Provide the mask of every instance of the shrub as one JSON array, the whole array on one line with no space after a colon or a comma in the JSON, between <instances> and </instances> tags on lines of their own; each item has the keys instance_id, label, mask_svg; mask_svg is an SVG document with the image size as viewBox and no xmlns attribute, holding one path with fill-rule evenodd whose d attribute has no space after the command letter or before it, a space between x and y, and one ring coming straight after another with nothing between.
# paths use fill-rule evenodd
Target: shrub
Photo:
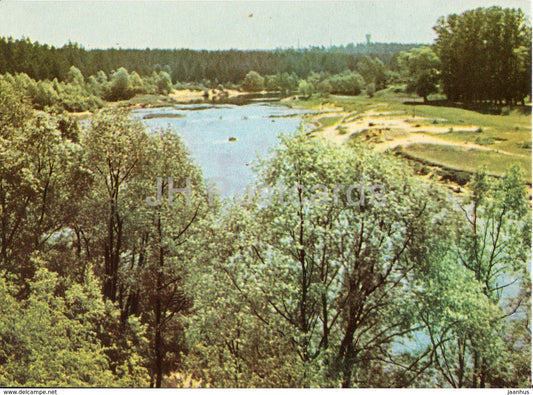
<instances>
[{"instance_id":1,"label":"shrub","mask_svg":"<svg viewBox=\"0 0 533 395\"><path fill-rule=\"evenodd\" d=\"M241 84L241 88L246 91L254 92L263 91L265 84L265 79L258 73L254 71L250 71L245 77Z\"/></svg>"}]
</instances>

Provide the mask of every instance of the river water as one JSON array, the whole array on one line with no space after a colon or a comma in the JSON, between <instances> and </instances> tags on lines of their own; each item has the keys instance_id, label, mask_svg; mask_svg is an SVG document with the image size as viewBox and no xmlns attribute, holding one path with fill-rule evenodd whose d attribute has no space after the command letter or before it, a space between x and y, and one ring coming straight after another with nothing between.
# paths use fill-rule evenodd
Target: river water
<instances>
[{"instance_id":1,"label":"river water","mask_svg":"<svg viewBox=\"0 0 533 395\"><path fill-rule=\"evenodd\" d=\"M265 158L275 146L280 133L295 133L302 120L302 115L308 111L267 104L251 104L242 106L230 105L219 106L203 105L186 105L170 107L134 110L132 114L142 119L150 130L171 126L183 139L191 155L203 172L205 178L211 183L216 184L220 194L224 196L230 196L242 193L256 179L252 169L254 161L259 157Z\"/></svg>"}]
</instances>

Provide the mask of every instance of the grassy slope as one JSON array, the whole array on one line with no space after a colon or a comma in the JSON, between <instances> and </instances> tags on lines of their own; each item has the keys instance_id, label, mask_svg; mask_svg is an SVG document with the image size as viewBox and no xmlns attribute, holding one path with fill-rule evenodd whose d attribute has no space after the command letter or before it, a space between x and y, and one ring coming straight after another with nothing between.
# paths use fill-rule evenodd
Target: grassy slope
<instances>
[{"instance_id":1,"label":"grassy slope","mask_svg":"<svg viewBox=\"0 0 533 395\"><path fill-rule=\"evenodd\" d=\"M491 151L486 151L441 145L429 144L414 144L404 148L410 157L424 159L433 164L443 166L452 169L464 170L473 172L483 165L487 165L487 171L492 174L502 174L512 165L518 165L523 169L525 178L531 181L531 158L525 157L515 157Z\"/></svg>"}]
</instances>

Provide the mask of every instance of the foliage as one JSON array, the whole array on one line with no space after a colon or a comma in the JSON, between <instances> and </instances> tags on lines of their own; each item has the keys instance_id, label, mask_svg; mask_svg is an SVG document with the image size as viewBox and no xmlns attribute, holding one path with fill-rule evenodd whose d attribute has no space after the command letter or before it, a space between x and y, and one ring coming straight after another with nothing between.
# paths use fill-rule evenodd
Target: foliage
<instances>
[{"instance_id":1,"label":"foliage","mask_svg":"<svg viewBox=\"0 0 533 395\"><path fill-rule=\"evenodd\" d=\"M101 323L104 319L104 305L99 292L99 285L92 274L88 273L83 284L64 284L57 274L40 268L29 283L30 292L26 300L18 301L13 292L16 288L3 277L0 281L2 320L0 324L0 336L2 340L0 359L3 367L0 380L2 386L59 387L101 387L135 385L146 385L146 374L140 376L131 383L115 376L109 367L109 363L101 343L98 339ZM58 295L60 289L62 296Z\"/></svg>"},{"instance_id":2,"label":"foliage","mask_svg":"<svg viewBox=\"0 0 533 395\"><path fill-rule=\"evenodd\" d=\"M415 92L426 101L429 94L437 92L437 88L439 63L439 59L431 47L422 47L414 49L408 53L404 52L400 53L398 59L400 69L409 82L406 88L406 92Z\"/></svg>"},{"instance_id":3,"label":"foliage","mask_svg":"<svg viewBox=\"0 0 533 395\"><path fill-rule=\"evenodd\" d=\"M331 386L375 386L392 385L385 377L374 378L369 369L385 370L393 366L395 340L415 331L408 278L418 270L431 250L433 238L430 224L441 209L431 201L431 195L409 180L405 168L385 157L373 155L363 149L344 150L309 139L303 134L283 139L274 157L260 168L264 188L274 188L274 193L255 199L249 207L233 207L221 229L210 236L211 243L226 245L222 240L227 240L230 247L204 259L217 263L202 277L209 287L198 291L196 314L210 313L208 317L191 321L191 344L195 344L192 357L194 373L212 385L235 386L257 385L265 386ZM354 186L365 184L367 196L352 187L349 195L333 188ZM375 186L381 195L379 199L369 193Z\"/></svg>"},{"instance_id":4,"label":"foliage","mask_svg":"<svg viewBox=\"0 0 533 395\"><path fill-rule=\"evenodd\" d=\"M335 75L328 78L328 80L331 85L331 93L337 94L352 95L357 95L361 93L364 86L365 82L363 78L359 73L355 72L345 71L344 73Z\"/></svg>"},{"instance_id":5,"label":"foliage","mask_svg":"<svg viewBox=\"0 0 533 395\"><path fill-rule=\"evenodd\" d=\"M467 102L487 100L511 103L522 100L531 93L531 27L524 13L519 9L495 7L481 8L467 11L460 15L454 14L439 19L434 29L438 36L436 42L435 49L441 63L441 73L442 89L450 100Z\"/></svg>"},{"instance_id":6,"label":"foliage","mask_svg":"<svg viewBox=\"0 0 533 395\"><path fill-rule=\"evenodd\" d=\"M357 63L365 55L379 60L388 67L392 66L394 56L401 51L407 51L419 45L415 44L374 43L370 45L352 44L345 47L314 47L301 50L289 49L280 49L260 51L240 51L236 50L216 51L198 51L186 49L103 49L87 50L75 43L68 43L60 48L34 42L29 39L0 38L0 74L11 73L24 73L36 80L51 80L65 81L71 65L77 67L85 77L97 74L101 69L107 76L121 67L139 74L143 79L150 76L154 71L158 74L162 71L169 74L173 83L181 82L186 83L218 80L229 87L226 83L239 84L251 70L256 70L260 75L295 74L298 79L306 79L313 71L318 73L337 74L347 69L354 71Z\"/></svg>"},{"instance_id":7,"label":"foliage","mask_svg":"<svg viewBox=\"0 0 533 395\"><path fill-rule=\"evenodd\" d=\"M311 137L303 131L281 138L273 154L258 164L255 193L223 203L209 196L201 174L178 135L172 129L147 131L126 109L96 111L108 101L125 100L137 94L169 94L180 79L179 87L224 88L238 83L247 91L273 90L284 96L300 93L309 107L326 101L312 94L372 95L392 81L406 84L424 98L435 90L438 75L445 93L453 100L504 100L511 104L529 94L531 29L521 11L490 7L440 19L436 47L373 44L361 46L266 51L112 50L87 51L71 42L60 49L24 40L0 39L0 363L0 386L138 387L171 385L225 387L530 387L531 355L530 307L531 211L524 182L531 170L526 157L475 150L412 144L404 153L428 161L436 154L444 166L457 163L473 173L465 196L448 196L442 186L412 175L409 168L389 154L376 153L363 146L340 147ZM511 111L504 118L460 109L422 105L416 108L417 116L483 126L483 141L499 140L501 148L523 155L531 118ZM330 96L327 102L354 114L376 108L377 100ZM442 139L476 141L480 133L459 131L443 135ZM83 128L64 111L95 111ZM410 113L406 104L390 101L379 108ZM334 125L341 118L331 116L320 119L323 127ZM488 161L489 167L476 172L473 166ZM467 93L463 88L466 80L473 81ZM525 175L511 161L528 170Z\"/></svg>"},{"instance_id":8,"label":"foliage","mask_svg":"<svg viewBox=\"0 0 533 395\"><path fill-rule=\"evenodd\" d=\"M241 85L241 88L246 91L255 92L257 92L263 90L264 86L264 78L256 72L254 71L250 71L245 77Z\"/></svg>"}]
</instances>

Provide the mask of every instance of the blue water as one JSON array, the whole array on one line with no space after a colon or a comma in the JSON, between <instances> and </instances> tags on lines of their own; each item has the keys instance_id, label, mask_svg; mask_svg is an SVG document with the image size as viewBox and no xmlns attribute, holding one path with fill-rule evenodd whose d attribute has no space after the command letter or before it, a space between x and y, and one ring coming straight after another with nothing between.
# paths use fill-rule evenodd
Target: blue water
<instances>
[{"instance_id":1,"label":"blue water","mask_svg":"<svg viewBox=\"0 0 533 395\"><path fill-rule=\"evenodd\" d=\"M248 185L256 180L251 166L258 157L265 158L276 144L280 133L295 133L302 120L301 115L307 111L296 110L281 106L258 104L241 106L228 105L222 106L200 106L196 105L136 110L131 113L141 118L149 114L167 114L180 115L180 118L159 118L143 119L149 129L165 128L170 125L183 139L191 155L203 172L205 178L211 183L216 184L220 194L226 196L243 193ZM237 139L230 142L230 138Z\"/></svg>"}]
</instances>

